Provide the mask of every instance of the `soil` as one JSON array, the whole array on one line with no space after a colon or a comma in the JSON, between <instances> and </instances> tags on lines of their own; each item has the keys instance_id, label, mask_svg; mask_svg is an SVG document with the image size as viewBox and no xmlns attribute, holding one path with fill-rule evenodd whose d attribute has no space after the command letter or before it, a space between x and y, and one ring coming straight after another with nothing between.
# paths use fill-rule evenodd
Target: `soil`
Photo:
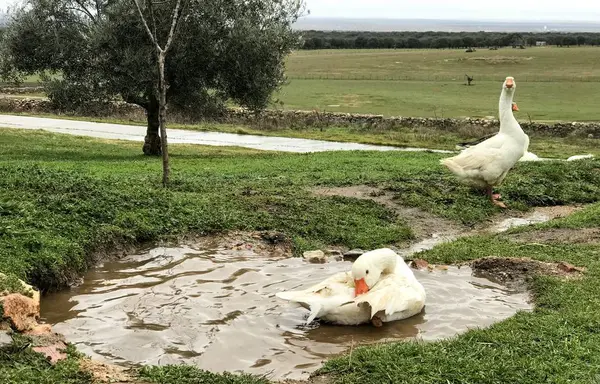
<instances>
[{"instance_id":1,"label":"soil","mask_svg":"<svg viewBox=\"0 0 600 384\"><path fill-rule=\"evenodd\" d=\"M512 241L527 243L544 243L575 244L600 244L600 228L583 228L581 229L547 229L529 232L514 234L508 236Z\"/></svg>"},{"instance_id":2,"label":"soil","mask_svg":"<svg viewBox=\"0 0 600 384\"><path fill-rule=\"evenodd\" d=\"M565 206L537 207L532 210L534 211L524 212L506 211L495 216L485 223L479 224L471 234L484 233L497 233L505 231L509 229L516 224L520 225L525 224L533 224L543 222L565 217L584 208L582 205L567 205Z\"/></svg>"},{"instance_id":3,"label":"soil","mask_svg":"<svg viewBox=\"0 0 600 384\"><path fill-rule=\"evenodd\" d=\"M584 270L566 263L548 263L534 260L527 258L506 258L491 257L476 260L468 264L472 267L474 276L483 277L499 283L516 292L527 292L532 277L539 275L556 276L564 279L579 278Z\"/></svg>"}]
</instances>

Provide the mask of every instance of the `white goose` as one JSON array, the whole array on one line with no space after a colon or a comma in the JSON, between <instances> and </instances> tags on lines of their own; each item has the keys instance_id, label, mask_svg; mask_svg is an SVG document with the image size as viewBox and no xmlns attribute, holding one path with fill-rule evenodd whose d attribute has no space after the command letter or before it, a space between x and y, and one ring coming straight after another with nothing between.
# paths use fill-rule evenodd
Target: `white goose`
<instances>
[{"instance_id":1,"label":"white goose","mask_svg":"<svg viewBox=\"0 0 600 384\"><path fill-rule=\"evenodd\" d=\"M307 321L309 323L318 318L326 322L343 325L356 325L371 322L378 327L384 323L403 319L411 317L421 312L425 304L426 293L423 287L417 280L412 271L400 256L390 249L379 249L362 254L352 265L352 271L338 273L323 281L305 290L276 293L277 298L297 303L311 311Z\"/></svg>"},{"instance_id":2,"label":"white goose","mask_svg":"<svg viewBox=\"0 0 600 384\"><path fill-rule=\"evenodd\" d=\"M503 85L499 103L500 127L498 134L474 146L468 148L457 156L441 160L441 163L445 166L462 181L473 186L486 189L487 194L493 204L506 209L505 203L497 201L500 195L493 194L493 187L501 184L509 171L524 155L527 151L529 146L529 138L523 131L513 114L513 110L519 110L513 101L516 85L513 77L507 77Z\"/></svg>"}]
</instances>

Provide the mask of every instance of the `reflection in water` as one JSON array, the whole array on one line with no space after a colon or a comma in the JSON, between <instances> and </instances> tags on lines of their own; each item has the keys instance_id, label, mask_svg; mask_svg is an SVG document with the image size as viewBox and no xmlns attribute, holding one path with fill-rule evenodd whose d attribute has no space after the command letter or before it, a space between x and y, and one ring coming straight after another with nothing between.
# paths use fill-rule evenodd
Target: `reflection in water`
<instances>
[{"instance_id":1,"label":"reflection in water","mask_svg":"<svg viewBox=\"0 0 600 384\"><path fill-rule=\"evenodd\" d=\"M273 255L259 255L250 250L225 250L215 247L211 249L198 250L191 248L159 248L115 262L106 263L87 274L82 286L48 296L42 303L42 316L81 350L95 358L121 364L190 364L214 371L244 371L257 374L269 373L272 378L302 378L319 367L324 359L343 352L353 345L415 338L433 340L454 335L470 328L485 326L512 315L518 310L529 309L526 295L511 294L488 280L472 277L469 268L451 268L447 271L415 271L427 292L427 303L423 313L407 320L386 324L381 329L370 326L304 326L307 310L275 298L276 291L298 289L313 284L333 274L350 268L351 262L340 262L318 265L307 263L298 258L288 259Z\"/></svg>"}]
</instances>

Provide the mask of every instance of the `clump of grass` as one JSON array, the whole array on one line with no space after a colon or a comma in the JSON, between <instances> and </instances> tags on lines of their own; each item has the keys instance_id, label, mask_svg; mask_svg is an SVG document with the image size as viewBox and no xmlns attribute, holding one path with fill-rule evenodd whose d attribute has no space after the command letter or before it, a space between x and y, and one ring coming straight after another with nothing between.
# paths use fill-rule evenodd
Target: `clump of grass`
<instances>
[{"instance_id":1,"label":"clump of grass","mask_svg":"<svg viewBox=\"0 0 600 384\"><path fill-rule=\"evenodd\" d=\"M21 294L28 297L33 297L31 290L26 289L16 276L12 275L8 275L0 274L0 295L4 294L16 293ZM2 312L0 309L0 315Z\"/></svg>"},{"instance_id":2,"label":"clump of grass","mask_svg":"<svg viewBox=\"0 0 600 384\"><path fill-rule=\"evenodd\" d=\"M222 384L267 384L270 382L263 378L250 375L236 375L228 373L220 374L216 374L205 371L189 366L168 366L164 367L145 367L140 370L140 378L153 383L164 384L178 383L183 384L195 384L199 383Z\"/></svg>"},{"instance_id":3,"label":"clump of grass","mask_svg":"<svg viewBox=\"0 0 600 384\"><path fill-rule=\"evenodd\" d=\"M29 346L29 341L25 338L14 335L12 344L4 348L0 348L0 382L7 383L48 384L52 383L69 384L93 384L93 380L91 374L80 369L78 360L79 356L73 346L67 347L68 358L52 366L43 355L33 352Z\"/></svg>"}]
</instances>

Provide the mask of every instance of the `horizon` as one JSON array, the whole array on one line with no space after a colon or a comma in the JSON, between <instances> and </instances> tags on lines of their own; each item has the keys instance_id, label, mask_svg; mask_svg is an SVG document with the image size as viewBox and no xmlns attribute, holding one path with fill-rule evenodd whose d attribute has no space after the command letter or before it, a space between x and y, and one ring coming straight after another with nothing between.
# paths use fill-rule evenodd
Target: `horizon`
<instances>
[{"instance_id":1,"label":"horizon","mask_svg":"<svg viewBox=\"0 0 600 384\"><path fill-rule=\"evenodd\" d=\"M559 0L505 0L501 3L493 2L483 2L479 0L455 0L451 2L444 0L423 0L416 2L409 0L396 0L392 2L387 0L305 0L307 8L314 17L357 18L412 19L442 20L495 21L515 21L520 20L541 22L557 20L573 22L582 21L592 21L600 19L600 3L583 0L571 0L567 2Z\"/></svg>"},{"instance_id":2,"label":"horizon","mask_svg":"<svg viewBox=\"0 0 600 384\"><path fill-rule=\"evenodd\" d=\"M472 22L509 23L538 23L536 24L550 23L588 24L596 24L600 25L600 19L594 20L584 20L556 19L515 19L473 18L454 18L450 17L442 18L405 17L387 17L383 16L375 17L338 16L319 16L310 14L310 15L301 16L298 20L312 18L310 19L333 20L371 20L394 21L428 21L437 22L441 21L462 22Z\"/></svg>"}]
</instances>

